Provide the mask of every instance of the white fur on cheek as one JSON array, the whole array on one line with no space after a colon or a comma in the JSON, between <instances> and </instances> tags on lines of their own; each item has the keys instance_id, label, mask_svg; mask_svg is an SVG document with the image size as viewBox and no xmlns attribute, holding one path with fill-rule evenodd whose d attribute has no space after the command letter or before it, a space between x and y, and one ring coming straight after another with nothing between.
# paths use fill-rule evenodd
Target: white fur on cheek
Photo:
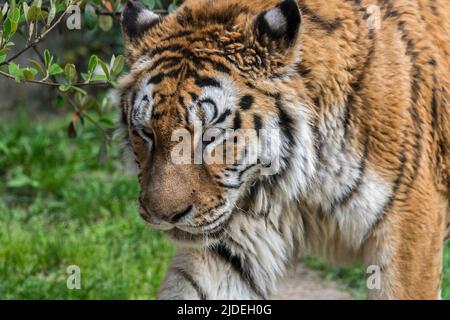
<instances>
[{"instance_id":1,"label":"white fur on cheek","mask_svg":"<svg viewBox=\"0 0 450 320\"><path fill-rule=\"evenodd\" d=\"M190 119L200 121L199 116L199 112L202 111L206 114L205 124L208 125L219 117L228 110L229 110L237 106L238 102L238 90L230 77L222 76L217 79L220 83L221 87L208 86L203 88L198 100L198 101L213 100L217 109L214 111L214 106L209 103L205 103L199 106L192 106L189 109L189 113ZM214 115L216 115L216 119L214 119Z\"/></svg>"},{"instance_id":2,"label":"white fur on cheek","mask_svg":"<svg viewBox=\"0 0 450 320\"><path fill-rule=\"evenodd\" d=\"M142 83L138 91L136 92L134 104L132 107L132 124L137 127L148 126L151 119L152 114L154 105L152 99L153 85L147 85L149 78L146 78Z\"/></svg>"}]
</instances>

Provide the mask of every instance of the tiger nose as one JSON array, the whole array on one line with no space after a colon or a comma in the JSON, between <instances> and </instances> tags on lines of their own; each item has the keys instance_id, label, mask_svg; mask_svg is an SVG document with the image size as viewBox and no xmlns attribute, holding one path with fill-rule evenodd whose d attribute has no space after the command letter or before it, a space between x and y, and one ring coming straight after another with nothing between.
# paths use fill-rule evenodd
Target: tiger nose
<instances>
[{"instance_id":1,"label":"tiger nose","mask_svg":"<svg viewBox=\"0 0 450 320\"><path fill-rule=\"evenodd\" d=\"M190 214L192 210L192 205L189 205L187 208L182 211L177 212L167 215L166 213L164 216L164 220L170 223L175 224L179 222Z\"/></svg>"},{"instance_id":2,"label":"tiger nose","mask_svg":"<svg viewBox=\"0 0 450 320\"><path fill-rule=\"evenodd\" d=\"M166 206L165 210L158 206L152 205L152 202L148 198L144 197L141 202L143 208L146 215L154 216L160 220L173 224L180 222L183 218L187 217L192 212L193 206L189 205L183 209L179 210L180 209L174 209L171 211L167 211L168 209Z\"/></svg>"}]
</instances>

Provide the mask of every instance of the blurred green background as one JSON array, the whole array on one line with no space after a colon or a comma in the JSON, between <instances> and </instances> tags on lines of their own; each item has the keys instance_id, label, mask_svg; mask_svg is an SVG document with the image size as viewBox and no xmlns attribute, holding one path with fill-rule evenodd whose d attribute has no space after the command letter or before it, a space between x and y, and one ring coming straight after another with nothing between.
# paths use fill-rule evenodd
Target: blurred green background
<instances>
[{"instance_id":1,"label":"blurred green background","mask_svg":"<svg viewBox=\"0 0 450 320\"><path fill-rule=\"evenodd\" d=\"M83 111L102 123L103 131L90 122L77 123L75 128L69 128L75 116L57 90L37 85L19 84L0 77L0 299L151 299L155 297L169 262L175 251L174 246L159 233L148 229L138 216L136 203L138 192L136 173L127 172L123 162L119 140L112 138L105 143L105 133L111 137L116 112L110 89L88 89L89 96L95 97L98 107ZM41 44L57 53L60 61L86 67L86 58L94 53L103 59L123 52L117 18L108 32L97 27L88 31L84 29L67 32L62 29L55 30L50 41ZM331 268L316 258L308 257L302 260L309 267L319 271L323 278L337 281L343 290L350 291L355 298L364 298L364 271L358 266L347 268ZM72 264L81 268L82 290L67 290L67 269ZM443 286L443 297L450 300L450 246L446 247ZM152 8L173 7L179 2L145 0L146 5ZM25 62L31 54L21 58ZM92 0L93 5L103 2Z\"/></svg>"}]
</instances>

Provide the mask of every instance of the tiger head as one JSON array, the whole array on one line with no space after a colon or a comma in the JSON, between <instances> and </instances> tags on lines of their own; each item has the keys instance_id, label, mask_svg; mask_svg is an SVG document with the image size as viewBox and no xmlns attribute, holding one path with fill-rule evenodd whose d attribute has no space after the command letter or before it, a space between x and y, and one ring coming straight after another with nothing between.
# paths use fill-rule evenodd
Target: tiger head
<instances>
[{"instance_id":1,"label":"tiger head","mask_svg":"<svg viewBox=\"0 0 450 320\"><path fill-rule=\"evenodd\" d=\"M144 8L139 2L129 0L122 17L126 56L132 70L120 81L122 123L126 130L126 137L139 168L140 194L139 200L141 216L154 228L165 231L177 241L198 243L220 239L226 232L227 226L237 214L265 215L270 205L269 198L278 192L285 197L292 196L306 186L314 167L304 151L313 149L313 143L308 132L312 111L297 69L301 56L301 15L296 1L187 0L179 9L164 18Z\"/></svg>"}]
</instances>

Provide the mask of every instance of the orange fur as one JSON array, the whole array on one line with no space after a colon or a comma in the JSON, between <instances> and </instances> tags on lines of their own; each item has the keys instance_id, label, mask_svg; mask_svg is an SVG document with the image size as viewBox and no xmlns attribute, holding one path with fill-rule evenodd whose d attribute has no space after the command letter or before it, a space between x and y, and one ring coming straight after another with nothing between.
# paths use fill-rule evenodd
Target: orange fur
<instances>
[{"instance_id":1,"label":"orange fur","mask_svg":"<svg viewBox=\"0 0 450 320\"><path fill-rule=\"evenodd\" d=\"M218 66L225 66L240 89L241 95L253 95L257 107L242 115L242 128L252 128L254 114L262 117L275 112L272 96L280 92L288 96L287 100L300 100L310 107L309 113L313 122L319 123L336 109L346 105L347 143L358 154L367 154L366 166L392 187L391 199L355 254L367 264L381 264L383 281L387 284L385 290L370 292L372 298L433 299L437 297L441 277L443 242L450 234L450 2L446 0L298 0L303 22L298 38L293 46L270 42L262 43L254 36L253 23L257 15L276 6L281 0L188 0L175 12L135 41L127 39L127 56L132 68L129 76L123 81L122 92L135 91L138 81L150 73L170 72L171 67L157 62L166 57L181 56L181 71L177 77L163 80L158 87L159 92L170 98L156 108L161 115L151 123L162 147L156 153L156 160L150 161L140 138L129 128L129 135L143 173L141 182L144 200L161 212L179 212L191 198L205 212L222 201L222 189L208 177L223 170L224 166L201 168L192 166L176 169L167 161L171 146L170 132L187 124L180 115L186 110L175 102L181 98L188 103L192 94L199 95L199 89L187 74L192 68L204 76L215 76ZM378 5L381 11L381 29L370 29L367 24L369 5ZM326 222L314 214L307 224L307 232ZM136 66L137 60L150 54L153 62L146 68ZM291 77L276 77L291 70L294 65L297 73ZM209 59L200 69L195 60ZM124 111L129 119L131 108L124 103ZM179 185L180 179L190 185L188 190ZM176 50L157 51L174 45ZM322 238L310 246L317 247Z\"/></svg>"}]
</instances>

